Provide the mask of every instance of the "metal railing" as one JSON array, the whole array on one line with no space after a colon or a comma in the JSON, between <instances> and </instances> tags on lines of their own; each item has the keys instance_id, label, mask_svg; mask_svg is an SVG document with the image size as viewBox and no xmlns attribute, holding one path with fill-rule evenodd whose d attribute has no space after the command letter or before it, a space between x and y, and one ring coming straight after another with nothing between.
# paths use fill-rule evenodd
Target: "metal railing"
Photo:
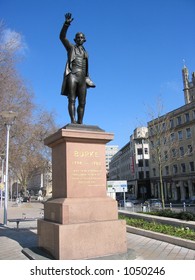
<instances>
[{"instance_id":1,"label":"metal railing","mask_svg":"<svg viewBox=\"0 0 195 280\"><path fill-rule=\"evenodd\" d=\"M125 205L125 207L122 207L120 204L118 207L119 210L125 210L131 212L150 212L154 210L162 210L162 207L160 206L155 206L140 204L135 204L137 205L132 204L131 207L128 203L128 205ZM184 202L182 203L171 203L165 204L165 209L168 209L174 212L186 212L186 211L195 213L195 204L189 204Z\"/></svg>"}]
</instances>

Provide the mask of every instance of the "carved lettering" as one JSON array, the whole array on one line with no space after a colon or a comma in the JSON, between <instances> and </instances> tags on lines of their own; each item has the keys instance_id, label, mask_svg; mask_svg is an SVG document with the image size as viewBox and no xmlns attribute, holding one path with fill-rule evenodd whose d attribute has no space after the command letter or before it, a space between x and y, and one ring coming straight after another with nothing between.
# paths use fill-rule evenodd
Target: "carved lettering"
<instances>
[{"instance_id":1,"label":"carved lettering","mask_svg":"<svg viewBox=\"0 0 195 280\"><path fill-rule=\"evenodd\" d=\"M85 158L89 158L93 157L95 158L99 157L99 153L96 151L79 151L75 150L74 152L74 156L78 158L78 157Z\"/></svg>"}]
</instances>

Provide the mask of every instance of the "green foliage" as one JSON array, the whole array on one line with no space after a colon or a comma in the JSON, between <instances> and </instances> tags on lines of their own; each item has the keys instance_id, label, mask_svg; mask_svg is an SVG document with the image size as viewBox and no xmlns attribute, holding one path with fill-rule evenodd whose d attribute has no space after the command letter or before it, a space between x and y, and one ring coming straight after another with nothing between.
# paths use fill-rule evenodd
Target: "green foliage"
<instances>
[{"instance_id":1,"label":"green foliage","mask_svg":"<svg viewBox=\"0 0 195 280\"><path fill-rule=\"evenodd\" d=\"M195 214L194 214L190 212L180 212L179 215L180 213L179 217L180 215L180 219L190 221L195 221Z\"/></svg>"},{"instance_id":2,"label":"green foliage","mask_svg":"<svg viewBox=\"0 0 195 280\"><path fill-rule=\"evenodd\" d=\"M145 214L153 215L157 216L161 216L166 217L179 219L189 221L195 221L195 214L191 212L177 212L179 213L174 212L169 209L164 209L166 210L161 210L149 212L148 213L146 212Z\"/></svg>"},{"instance_id":3,"label":"green foliage","mask_svg":"<svg viewBox=\"0 0 195 280\"><path fill-rule=\"evenodd\" d=\"M190 240L195 241L195 231L186 227L187 228L181 227L177 227L169 225L162 224L154 222L155 221L151 222L141 219L137 219L126 217L123 215L119 215L120 218L126 220L127 225L143 229L161 233L169 235L174 236L185 239L189 239Z\"/></svg>"}]
</instances>

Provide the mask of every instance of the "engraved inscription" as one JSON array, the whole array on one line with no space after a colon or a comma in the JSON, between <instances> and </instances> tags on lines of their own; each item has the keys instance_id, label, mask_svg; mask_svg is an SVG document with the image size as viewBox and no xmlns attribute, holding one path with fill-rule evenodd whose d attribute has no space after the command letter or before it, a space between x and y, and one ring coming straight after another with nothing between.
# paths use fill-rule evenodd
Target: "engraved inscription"
<instances>
[{"instance_id":1,"label":"engraved inscription","mask_svg":"<svg viewBox=\"0 0 195 280\"><path fill-rule=\"evenodd\" d=\"M96 151L97 152L93 151L76 151L78 150L74 151L74 156L77 157L86 157L84 158L89 157L91 158L92 157L99 157L99 153Z\"/></svg>"},{"instance_id":2,"label":"engraved inscription","mask_svg":"<svg viewBox=\"0 0 195 280\"><path fill-rule=\"evenodd\" d=\"M72 175L73 182L80 185L92 187L90 186L104 186L104 180L102 180L104 177L103 167L102 164L101 157L98 151L85 151L87 150L80 151L76 150L72 153L74 153L74 159L72 163L74 167Z\"/></svg>"}]
</instances>

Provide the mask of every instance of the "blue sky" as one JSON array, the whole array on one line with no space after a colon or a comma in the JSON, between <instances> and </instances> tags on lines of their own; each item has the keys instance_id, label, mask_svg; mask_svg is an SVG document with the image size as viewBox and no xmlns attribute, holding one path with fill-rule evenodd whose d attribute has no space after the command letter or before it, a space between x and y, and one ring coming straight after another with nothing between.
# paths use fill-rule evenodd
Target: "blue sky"
<instances>
[{"instance_id":1,"label":"blue sky","mask_svg":"<svg viewBox=\"0 0 195 280\"><path fill-rule=\"evenodd\" d=\"M184 105L182 74L183 58L190 74L195 71L195 0L189 0L93 0L0 0L0 18L4 21L6 28L22 34L24 59L18 66L19 71L29 87L33 89L35 96L35 102L47 110L56 112L56 121L60 127L70 122L67 107L67 98L60 95L61 85L66 58L66 52L59 39L59 33L64 20L65 12L71 12L74 18L67 36L72 43L76 32L80 31L84 33L87 40L85 47L89 54L89 69L90 75L97 88L88 90L86 109L84 119L84 124L91 125L97 125L108 132L114 133L114 140L109 144L124 146L128 141L136 126L145 125L149 118L149 107L155 108L159 97L162 101L165 113Z\"/></svg>"}]
</instances>

